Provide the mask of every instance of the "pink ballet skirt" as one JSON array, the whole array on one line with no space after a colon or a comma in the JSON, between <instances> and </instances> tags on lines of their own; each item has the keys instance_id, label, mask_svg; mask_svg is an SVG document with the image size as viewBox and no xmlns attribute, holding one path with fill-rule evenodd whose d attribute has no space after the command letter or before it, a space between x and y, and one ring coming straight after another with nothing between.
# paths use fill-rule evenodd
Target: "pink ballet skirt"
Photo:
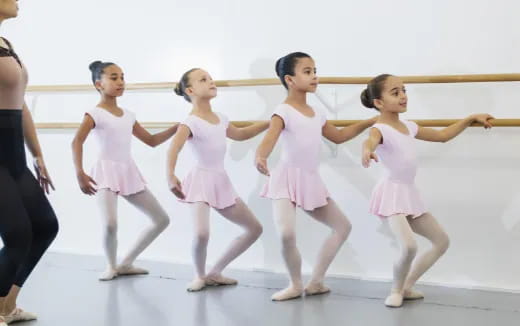
<instances>
[{"instance_id":1,"label":"pink ballet skirt","mask_svg":"<svg viewBox=\"0 0 520 326\"><path fill-rule=\"evenodd\" d=\"M309 211L314 210L315 208L324 206L328 203L327 199L330 195L325 186L317 170L313 171L308 171L302 168L289 166L285 164L281 163L276 169L272 171L268 183L266 183L261 193L262 197L273 199L287 198L303 209Z\"/></svg>"},{"instance_id":2,"label":"pink ballet skirt","mask_svg":"<svg viewBox=\"0 0 520 326\"><path fill-rule=\"evenodd\" d=\"M410 215L413 217L417 217L425 213L426 209L418 190L414 184L400 183L386 179L379 182L373 190L369 206L370 213L382 217L386 217L398 214Z\"/></svg>"},{"instance_id":3,"label":"pink ballet skirt","mask_svg":"<svg viewBox=\"0 0 520 326\"><path fill-rule=\"evenodd\" d=\"M124 196L134 194L145 190L146 183L134 162L122 162L106 160L100 160L92 167L91 176L97 183L97 189L102 189L107 188Z\"/></svg>"},{"instance_id":4,"label":"pink ballet skirt","mask_svg":"<svg viewBox=\"0 0 520 326\"><path fill-rule=\"evenodd\" d=\"M123 116L116 116L98 106L86 113L95 121L94 133L97 137L100 149L99 158L91 170L91 176L95 181L97 185L97 189L109 189L112 191L124 196L131 195L145 190L146 184L133 159L131 153L132 130L136 120L134 115L131 111L123 110Z\"/></svg>"},{"instance_id":5,"label":"pink ballet skirt","mask_svg":"<svg viewBox=\"0 0 520 326\"><path fill-rule=\"evenodd\" d=\"M280 104L273 113L284 121L284 128L280 136L282 148L282 155L281 162L271 171L270 176L260 195L272 199L288 199L304 210L310 211L328 204L329 194L319 174L319 170L322 134L322 128L326 121L326 114L318 108L313 108L314 116L310 117L304 115L288 104Z\"/></svg>"},{"instance_id":6,"label":"pink ballet skirt","mask_svg":"<svg viewBox=\"0 0 520 326\"><path fill-rule=\"evenodd\" d=\"M195 115L189 115L182 124L186 126L190 129L191 135L187 142L197 160L197 164L184 179L182 183L182 191L185 195L185 199L180 201L188 203L203 202L216 209L222 209L234 205L238 197L224 168L224 159L227 145L226 140L226 133L229 123L228 119L224 114L216 113L219 118L219 124L213 124Z\"/></svg>"},{"instance_id":7,"label":"pink ballet skirt","mask_svg":"<svg viewBox=\"0 0 520 326\"><path fill-rule=\"evenodd\" d=\"M380 217L388 217L393 215L402 214L414 217L418 217L427 212L418 190L415 185L415 177L417 170L417 157L415 147L415 137L419 127L413 122L404 120L403 122L406 126L408 130L407 135L386 124L376 124L372 127L379 129L383 138L383 143L378 146L376 151L382 164L385 166L386 176L377 184L372 193L369 205L369 212Z\"/></svg>"},{"instance_id":8,"label":"pink ballet skirt","mask_svg":"<svg viewBox=\"0 0 520 326\"><path fill-rule=\"evenodd\" d=\"M180 201L189 203L198 202L206 202L210 206L218 209L222 209L234 205L238 196L234 189L228 176L224 169L220 170L214 170L201 167L194 167L182 182L182 190L185 195L185 199Z\"/></svg>"}]
</instances>

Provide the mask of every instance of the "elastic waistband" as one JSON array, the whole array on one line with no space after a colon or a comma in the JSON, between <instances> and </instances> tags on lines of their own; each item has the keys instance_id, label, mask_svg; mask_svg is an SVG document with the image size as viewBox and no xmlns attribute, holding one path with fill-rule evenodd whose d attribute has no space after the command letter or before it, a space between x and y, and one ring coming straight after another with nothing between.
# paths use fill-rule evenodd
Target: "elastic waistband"
<instances>
[{"instance_id":1,"label":"elastic waistband","mask_svg":"<svg viewBox=\"0 0 520 326\"><path fill-rule=\"evenodd\" d=\"M22 129L22 111L20 110L0 110L0 128L5 129Z\"/></svg>"},{"instance_id":2,"label":"elastic waistband","mask_svg":"<svg viewBox=\"0 0 520 326\"><path fill-rule=\"evenodd\" d=\"M415 185L415 180L413 179L406 180L393 178L383 177L380 182L390 182L396 184L411 185Z\"/></svg>"},{"instance_id":3,"label":"elastic waistband","mask_svg":"<svg viewBox=\"0 0 520 326\"><path fill-rule=\"evenodd\" d=\"M224 166L210 167L208 167L197 165L192 169L197 169L206 171L222 173L226 173Z\"/></svg>"},{"instance_id":4,"label":"elastic waistband","mask_svg":"<svg viewBox=\"0 0 520 326\"><path fill-rule=\"evenodd\" d=\"M309 173L318 173L319 171L319 163L316 167L315 165L311 166L302 165L302 164L291 163L284 160L281 160L278 164L277 168L278 167L282 168L293 168L302 170Z\"/></svg>"},{"instance_id":5,"label":"elastic waistband","mask_svg":"<svg viewBox=\"0 0 520 326\"><path fill-rule=\"evenodd\" d=\"M22 110L20 109L0 109L0 116L7 116L20 115L22 114Z\"/></svg>"}]
</instances>

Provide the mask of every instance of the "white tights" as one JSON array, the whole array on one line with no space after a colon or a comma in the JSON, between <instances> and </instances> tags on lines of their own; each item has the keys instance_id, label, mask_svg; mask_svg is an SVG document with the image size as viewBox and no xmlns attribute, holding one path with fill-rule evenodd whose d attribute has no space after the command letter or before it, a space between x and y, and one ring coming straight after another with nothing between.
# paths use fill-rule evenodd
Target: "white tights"
<instances>
[{"instance_id":1,"label":"white tights","mask_svg":"<svg viewBox=\"0 0 520 326\"><path fill-rule=\"evenodd\" d=\"M241 199L237 199L236 203L232 206L221 209L216 209L222 216L231 222L243 228L244 232L239 236L233 240L228 248L218 260L210 272L206 275L206 266L207 248L210 231L209 215L210 217L210 206L204 202L198 202L190 204L194 225L195 234L193 244L193 259L198 279L203 279L208 275L214 275L219 276L225 267L232 261L247 249L258 239L262 232L263 228L253 214Z\"/></svg>"},{"instance_id":2,"label":"white tights","mask_svg":"<svg viewBox=\"0 0 520 326\"><path fill-rule=\"evenodd\" d=\"M288 199L278 199L273 201L274 218L277 229L281 239L282 247L282 255L289 273L290 281L291 282L288 288L273 296L273 300L284 300L296 295L298 291L301 293L303 289L301 270L301 257L296 244L295 224L296 220L296 209L295 204ZM340 248L347 238L351 230L351 224L332 199L329 199L327 205L317 208L312 211L305 211L309 216L331 228L331 232L322 246L317 259L308 288L312 286L322 286L324 279L327 270Z\"/></svg>"},{"instance_id":3,"label":"white tights","mask_svg":"<svg viewBox=\"0 0 520 326\"><path fill-rule=\"evenodd\" d=\"M150 191L146 189L138 193L126 196L121 196L151 219L152 224L143 231L135 244L130 250L121 263L122 266L130 266L141 252L142 253L150 244L169 224L169 218L167 214ZM117 267L117 208L118 194L108 189L99 189L96 195L100 209L104 226L103 245L108 260L109 268L115 270Z\"/></svg>"},{"instance_id":4,"label":"white tights","mask_svg":"<svg viewBox=\"0 0 520 326\"><path fill-rule=\"evenodd\" d=\"M394 280L392 292L397 293L401 293L406 290L410 290L416 282L445 252L449 246L449 239L446 233L431 214L426 213L416 218L411 218L401 214L392 216L388 218L389 224L400 245L401 251L400 257L394 266ZM417 258L412 268L412 264L417 252L417 244L414 238L414 232L428 239L432 244L432 248Z\"/></svg>"}]
</instances>

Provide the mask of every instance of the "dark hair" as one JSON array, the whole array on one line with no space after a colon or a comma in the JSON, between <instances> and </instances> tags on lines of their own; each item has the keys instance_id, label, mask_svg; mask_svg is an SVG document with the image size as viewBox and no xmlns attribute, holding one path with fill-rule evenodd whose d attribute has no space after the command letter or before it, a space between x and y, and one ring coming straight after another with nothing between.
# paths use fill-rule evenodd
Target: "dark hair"
<instances>
[{"instance_id":1,"label":"dark hair","mask_svg":"<svg viewBox=\"0 0 520 326\"><path fill-rule=\"evenodd\" d=\"M380 99L383 91L384 85L387 79L394 75L388 74L381 74L371 80L368 84L366 89L361 92L360 98L363 105L368 108L374 108L378 110L374 103L374 99Z\"/></svg>"},{"instance_id":2,"label":"dark hair","mask_svg":"<svg viewBox=\"0 0 520 326\"><path fill-rule=\"evenodd\" d=\"M277 60L275 67L276 74L280 78L281 82L286 89L288 89L285 79L286 75L294 76L295 72L294 70L299 58L312 58L308 54L301 52L293 52Z\"/></svg>"},{"instance_id":3,"label":"dark hair","mask_svg":"<svg viewBox=\"0 0 520 326\"><path fill-rule=\"evenodd\" d=\"M190 74L195 71L201 69L199 68L192 68L183 74L179 82L175 85L174 90L175 93L180 96L183 96L185 100L191 103L191 99L190 98L185 92L186 88L190 87L192 85L188 82L190 81Z\"/></svg>"},{"instance_id":4,"label":"dark hair","mask_svg":"<svg viewBox=\"0 0 520 326\"><path fill-rule=\"evenodd\" d=\"M115 64L111 62L93 61L89 66L89 68L92 74L92 81L94 85L96 81L100 80L105 68L112 65L116 65Z\"/></svg>"}]
</instances>

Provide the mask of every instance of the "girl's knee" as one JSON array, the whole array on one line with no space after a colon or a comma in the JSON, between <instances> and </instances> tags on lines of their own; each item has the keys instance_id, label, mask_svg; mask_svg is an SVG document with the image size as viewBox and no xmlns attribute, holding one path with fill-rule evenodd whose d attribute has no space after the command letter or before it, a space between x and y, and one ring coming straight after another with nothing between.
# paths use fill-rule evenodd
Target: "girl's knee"
<instances>
[{"instance_id":1,"label":"girl's knee","mask_svg":"<svg viewBox=\"0 0 520 326\"><path fill-rule=\"evenodd\" d=\"M403 244L402 249L402 258L407 261L410 261L414 259L417 253L418 247L416 242L414 241L410 241Z\"/></svg>"},{"instance_id":2,"label":"girl's knee","mask_svg":"<svg viewBox=\"0 0 520 326\"><path fill-rule=\"evenodd\" d=\"M283 246L286 247L295 246L296 244L296 236L294 231L292 230L283 230L281 234L281 241Z\"/></svg>"},{"instance_id":3,"label":"girl's knee","mask_svg":"<svg viewBox=\"0 0 520 326\"><path fill-rule=\"evenodd\" d=\"M105 226L105 233L108 235L113 236L117 234L118 226L117 222L115 221L110 221L112 222L108 222Z\"/></svg>"},{"instance_id":4,"label":"girl's knee","mask_svg":"<svg viewBox=\"0 0 520 326\"><path fill-rule=\"evenodd\" d=\"M197 232L194 239L196 246L204 245L202 246L207 245L207 244L209 240L209 230L202 230L198 232Z\"/></svg>"},{"instance_id":5,"label":"girl's knee","mask_svg":"<svg viewBox=\"0 0 520 326\"><path fill-rule=\"evenodd\" d=\"M260 237L260 236L263 232L263 227L257 220L257 222L253 224L249 230L249 233L256 239Z\"/></svg>"},{"instance_id":6,"label":"girl's knee","mask_svg":"<svg viewBox=\"0 0 520 326\"><path fill-rule=\"evenodd\" d=\"M446 252L450 245L450 240L449 236L445 233L444 232L441 238L433 244L439 250L441 254L444 254Z\"/></svg>"},{"instance_id":7,"label":"girl's knee","mask_svg":"<svg viewBox=\"0 0 520 326\"><path fill-rule=\"evenodd\" d=\"M337 231L340 237L344 240L346 240L351 232L352 230L352 223L351 225L350 221L346 220L345 222L339 230Z\"/></svg>"},{"instance_id":8,"label":"girl's knee","mask_svg":"<svg viewBox=\"0 0 520 326\"><path fill-rule=\"evenodd\" d=\"M161 215L161 217L157 220L155 224L157 228L161 230L161 231L166 229L170 224L170 218L166 215Z\"/></svg>"}]
</instances>

